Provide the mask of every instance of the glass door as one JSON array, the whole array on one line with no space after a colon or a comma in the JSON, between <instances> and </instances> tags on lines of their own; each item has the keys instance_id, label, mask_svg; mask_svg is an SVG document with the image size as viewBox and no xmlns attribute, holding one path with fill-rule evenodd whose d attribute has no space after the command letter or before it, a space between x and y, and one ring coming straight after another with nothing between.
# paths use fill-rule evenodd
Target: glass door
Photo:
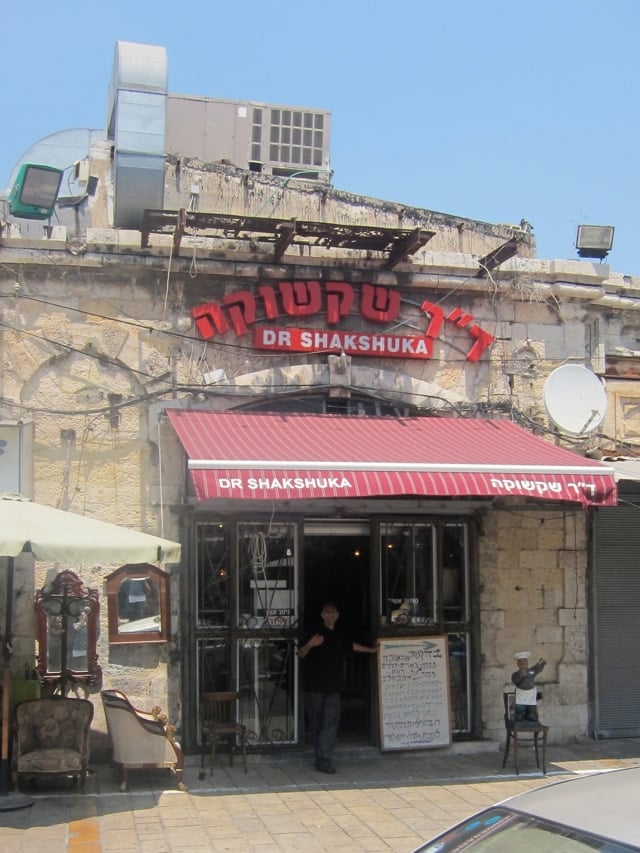
<instances>
[{"instance_id":1,"label":"glass door","mask_svg":"<svg viewBox=\"0 0 640 853\"><path fill-rule=\"evenodd\" d=\"M297 673L295 647L298 617L297 572L297 531L295 523L268 523L242 522L237 525L238 579L235 642L237 682L241 698L242 721L249 729L249 742L255 745L294 744L297 740L298 724Z\"/></svg>"},{"instance_id":2,"label":"glass door","mask_svg":"<svg viewBox=\"0 0 640 853\"><path fill-rule=\"evenodd\" d=\"M298 735L297 659L295 654L298 622L298 602L297 585L298 567L297 526L295 522L244 522L225 519L196 525L197 570L195 583L196 623L193 627L197 658L196 672L198 704L194 719L199 718L202 693L233 690L240 691L240 718L249 730L249 745L296 744ZM199 724L196 738L200 742Z\"/></svg>"},{"instance_id":3,"label":"glass door","mask_svg":"<svg viewBox=\"0 0 640 853\"><path fill-rule=\"evenodd\" d=\"M430 521L392 521L380 523L379 551L380 555L379 592L380 607L379 614L381 634L398 635L438 634L448 636L449 668L453 734L460 736L471 734L473 727L473 717L471 684L473 640L475 633L470 594L471 550L470 546L471 524L465 521L434 520Z\"/></svg>"}]
</instances>

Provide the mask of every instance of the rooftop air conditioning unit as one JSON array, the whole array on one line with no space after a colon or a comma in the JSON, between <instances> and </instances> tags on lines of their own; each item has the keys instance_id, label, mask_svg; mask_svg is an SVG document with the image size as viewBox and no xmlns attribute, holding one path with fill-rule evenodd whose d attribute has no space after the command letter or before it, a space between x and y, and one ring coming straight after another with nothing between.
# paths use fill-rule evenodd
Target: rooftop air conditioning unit
<instances>
[{"instance_id":1,"label":"rooftop air conditioning unit","mask_svg":"<svg viewBox=\"0 0 640 853\"><path fill-rule=\"evenodd\" d=\"M167 154L196 159L206 162L226 162L247 170L285 177L297 176L309 180L330 181L330 112L302 107L273 105L255 102L243 102L170 94L167 103Z\"/></svg>"}]
</instances>

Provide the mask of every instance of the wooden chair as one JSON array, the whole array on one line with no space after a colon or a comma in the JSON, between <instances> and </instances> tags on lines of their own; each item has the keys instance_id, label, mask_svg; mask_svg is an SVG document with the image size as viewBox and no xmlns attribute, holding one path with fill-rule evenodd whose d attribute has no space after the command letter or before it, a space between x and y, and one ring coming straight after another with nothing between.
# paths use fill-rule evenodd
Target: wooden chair
<instances>
[{"instance_id":1,"label":"wooden chair","mask_svg":"<svg viewBox=\"0 0 640 853\"><path fill-rule=\"evenodd\" d=\"M127 790L127 770L133 769L168 768L175 776L180 790L187 790L182 780L184 761L182 749L174 737L175 729L168 722L165 715L160 713L160 709L156 708L149 712L141 711L133 706L126 695L116 690L103 690L101 694L108 731L113 751L113 761L121 774L121 790Z\"/></svg>"},{"instance_id":2,"label":"wooden chair","mask_svg":"<svg viewBox=\"0 0 640 853\"><path fill-rule=\"evenodd\" d=\"M506 765L512 743L513 745L513 754L516 773L519 774L519 765L518 761L520 745L532 744L535 752L536 767L540 769L539 740L542 745L542 773L546 775L546 761L547 739L549 727L540 723L524 722L516 722L515 717L515 692L508 691L503 693L504 709L504 716L506 736L503 760L503 769Z\"/></svg>"},{"instance_id":3,"label":"wooden chair","mask_svg":"<svg viewBox=\"0 0 640 853\"><path fill-rule=\"evenodd\" d=\"M221 739L226 738L229 744L230 764L233 765L233 756L239 743L242 755L244 772L247 772L246 754L247 728L238 720L237 711L239 700L239 692L225 691L223 692L209 692L201 695L201 764L199 778L204 780L204 758L207 744L210 748L210 776L212 777L218 743Z\"/></svg>"},{"instance_id":4,"label":"wooden chair","mask_svg":"<svg viewBox=\"0 0 640 853\"><path fill-rule=\"evenodd\" d=\"M92 703L87 700L59 696L27 700L18 704L15 709L15 737L13 747L13 762L14 778L18 787L25 778L73 776L76 782L80 779L81 789L84 793L88 771L89 751L89 733L94 711Z\"/></svg>"}]
</instances>

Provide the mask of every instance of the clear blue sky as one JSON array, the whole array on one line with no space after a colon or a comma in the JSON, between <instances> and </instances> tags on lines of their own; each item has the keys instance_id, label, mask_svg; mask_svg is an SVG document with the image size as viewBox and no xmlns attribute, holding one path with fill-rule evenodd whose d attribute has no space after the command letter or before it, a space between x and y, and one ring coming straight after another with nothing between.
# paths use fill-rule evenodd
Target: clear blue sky
<instances>
[{"instance_id":1,"label":"clear blue sky","mask_svg":"<svg viewBox=\"0 0 640 853\"><path fill-rule=\"evenodd\" d=\"M211 0L101 3L77 0L5 2L1 17L0 188L6 188L14 164L29 146L50 133L73 127L104 127L109 82L117 39L167 47L170 92L326 108L332 112L331 150L334 186L352 192L495 223L519 223L523 217L533 225L541 258L576 258L574 243L578 223L615 225L616 233L609 261L614 271L640 276L639 150L640 0L531 0L527 4L493 0L400 0L394 3L377 0L280 0L222 3Z\"/></svg>"}]
</instances>

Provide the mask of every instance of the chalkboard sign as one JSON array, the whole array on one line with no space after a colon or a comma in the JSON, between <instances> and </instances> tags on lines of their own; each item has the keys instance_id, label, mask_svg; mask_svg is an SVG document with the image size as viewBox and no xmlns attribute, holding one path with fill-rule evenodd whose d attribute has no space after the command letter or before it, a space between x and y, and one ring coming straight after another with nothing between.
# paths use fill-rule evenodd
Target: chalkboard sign
<instances>
[{"instance_id":1,"label":"chalkboard sign","mask_svg":"<svg viewBox=\"0 0 640 853\"><path fill-rule=\"evenodd\" d=\"M381 746L383 750L418 749L449 745L451 740L448 646L446 636L392 638L379 640L378 671Z\"/></svg>"}]
</instances>

